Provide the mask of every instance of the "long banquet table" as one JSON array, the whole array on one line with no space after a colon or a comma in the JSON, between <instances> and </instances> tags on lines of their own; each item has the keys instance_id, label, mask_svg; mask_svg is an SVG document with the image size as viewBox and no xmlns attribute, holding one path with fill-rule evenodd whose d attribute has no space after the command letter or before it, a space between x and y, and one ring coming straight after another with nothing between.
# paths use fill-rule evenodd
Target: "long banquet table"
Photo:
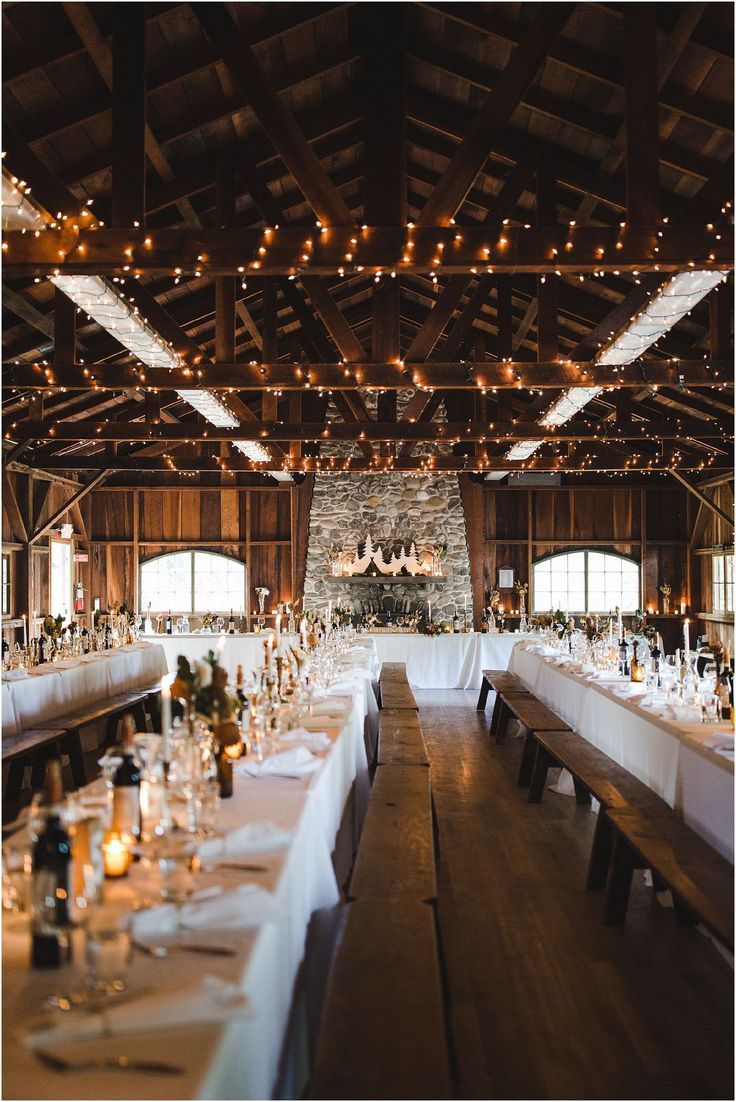
<instances>
[{"instance_id":1,"label":"long banquet table","mask_svg":"<svg viewBox=\"0 0 736 1102\"><path fill-rule=\"evenodd\" d=\"M506 669L515 643L527 637L516 633L486 634L475 632L442 635L434 637L407 633L366 633L360 636L373 641L379 666L384 662L405 662L409 683L416 688L443 689L479 689L483 669ZM208 650L220 647L221 661L233 679L238 665L242 665L246 674L262 663L264 635L250 634L203 635L199 634L155 636L165 650L170 670L175 670L178 655L183 654L191 660L203 659Z\"/></svg>"},{"instance_id":2,"label":"long banquet table","mask_svg":"<svg viewBox=\"0 0 736 1102\"><path fill-rule=\"evenodd\" d=\"M43 664L30 670L13 670L4 674L2 680L2 734L13 734L102 701L107 698L152 684L167 673L166 654L160 644L139 640L134 643L120 648L54 663Z\"/></svg>"},{"instance_id":3,"label":"long banquet table","mask_svg":"<svg viewBox=\"0 0 736 1102\"><path fill-rule=\"evenodd\" d=\"M681 814L685 822L733 863L734 856L734 787L733 728L726 724L714 726L665 718L634 694L638 687L626 682L592 680L558 655L544 652L538 644L521 644L514 648L509 667L529 689L585 738L645 783ZM704 744L715 738L731 747L720 752Z\"/></svg>"},{"instance_id":4,"label":"long banquet table","mask_svg":"<svg viewBox=\"0 0 736 1102\"><path fill-rule=\"evenodd\" d=\"M270 893L268 918L254 921L252 928L225 935L238 951L230 958L178 952L161 961L135 954L129 977L130 1003L110 1012L109 1022L118 1014L135 1028L137 1018L145 1013L148 999L182 989L179 1017L186 1019L186 1001L194 987L207 976L217 976L236 985L248 998L247 1014L214 1025L183 1021L174 1028L149 1029L81 1042L44 1041L47 1048L71 1058L125 1053L138 1059L164 1059L184 1067L182 1076L170 1076L102 1070L64 1074L47 1069L34 1058L28 1046L27 1026L47 993L79 988L80 977L70 966L52 973L27 970L29 947L27 916L4 916L3 945L4 997L3 1096L15 1098L180 1098L261 1099L273 1097L276 1081L288 1082L286 1097L301 1097L305 1082L306 1028L294 1029L294 994L312 915L338 905L339 891L330 856L351 790L367 787L367 765L363 737L365 713L364 683L357 674L370 665L368 654L348 667L325 699L316 704L308 729L325 731L331 743L317 772L297 778L236 776L234 797L221 805L219 828L225 832L250 824L270 823L292 835L281 849L250 850L247 859L266 871L224 870L198 874L203 885L220 884L225 890L252 883ZM134 865L126 881L113 881L105 901L124 912L146 892L145 871ZM285 1060L282 1048L292 1014L292 1042Z\"/></svg>"}]
</instances>

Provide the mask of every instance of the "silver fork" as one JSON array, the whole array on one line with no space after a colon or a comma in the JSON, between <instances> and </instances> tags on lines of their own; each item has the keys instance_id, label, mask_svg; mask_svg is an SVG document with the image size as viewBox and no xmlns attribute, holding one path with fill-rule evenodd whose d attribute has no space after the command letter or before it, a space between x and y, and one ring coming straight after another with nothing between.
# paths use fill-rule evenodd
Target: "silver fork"
<instances>
[{"instance_id":1,"label":"silver fork","mask_svg":"<svg viewBox=\"0 0 736 1102\"><path fill-rule=\"evenodd\" d=\"M132 1059L124 1055L116 1056L110 1056L73 1060L61 1057L44 1050L36 1048L33 1052L35 1057L44 1065L59 1072L76 1072L106 1069L173 1075L182 1074L184 1070L181 1066L155 1060Z\"/></svg>"}]
</instances>

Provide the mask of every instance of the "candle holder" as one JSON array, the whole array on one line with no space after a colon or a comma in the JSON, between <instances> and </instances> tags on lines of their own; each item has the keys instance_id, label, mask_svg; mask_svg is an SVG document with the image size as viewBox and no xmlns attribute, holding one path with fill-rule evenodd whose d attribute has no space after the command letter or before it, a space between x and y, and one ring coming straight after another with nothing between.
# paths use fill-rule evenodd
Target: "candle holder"
<instances>
[{"instance_id":1,"label":"candle holder","mask_svg":"<svg viewBox=\"0 0 736 1102\"><path fill-rule=\"evenodd\" d=\"M130 836L116 832L110 831L105 836L102 843L102 849L105 877L111 879L126 876L132 860L130 846L132 840Z\"/></svg>"}]
</instances>

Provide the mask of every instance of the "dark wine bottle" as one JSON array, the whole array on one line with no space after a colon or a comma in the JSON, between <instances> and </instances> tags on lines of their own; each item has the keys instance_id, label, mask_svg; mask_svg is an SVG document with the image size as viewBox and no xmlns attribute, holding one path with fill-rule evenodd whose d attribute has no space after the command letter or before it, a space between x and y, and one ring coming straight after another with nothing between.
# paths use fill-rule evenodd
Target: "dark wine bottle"
<instances>
[{"instance_id":1,"label":"dark wine bottle","mask_svg":"<svg viewBox=\"0 0 736 1102\"><path fill-rule=\"evenodd\" d=\"M460 620L459 622L459 617L456 609L453 617L452 624L452 628L454 633L458 633L460 629L459 626Z\"/></svg>"},{"instance_id":2,"label":"dark wine bottle","mask_svg":"<svg viewBox=\"0 0 736 1102\"><path fill-rule=\"evenodd\" d=\"M238 663L236 671L236 694L240 702L242 709L245 705L244 680L243 666Z\"/></svg>"},{"instance_id":3,"label":"dark wine bottle","mask_svg":"<svg viewBox=\"0 0 736 1102\"><path fill-rule=\"evenodd\" d=\"M173 635L173 620L171 614L171 610L169 610L168 616L166 620L166 634Z\"/></svg>"},{"instance_id":4,"label":"dark wine bottle","mask_svg":"<svg viewBox=\"0 0 736 1102\"><path fill-rule=\"evenodd\" d=\"M34 843L32 857L32 949L31 962L33 968L52 968L60 966L70 958L69 880L71 857L71 839L61 820L62 785L61 764L59 759L49 759L46 767L43 810L44 820Z\"/></svg>"},{"instance_id":5,"label":"dark wine bottle","mask_svg":"<svg viewBox=\"0 0 736 1102\"><path fill-rule=\"evenodd\" d=\"M235 620L232 608L230 611L230 615L228 623L228 634L235 634Z\"/></svg>"},{"instance_id":6,"label":"dark wine bottle","mask_svg":"<svg viewBox=\"0 0 736 1102\"><path fill-rule=\"evenodd\" d=\"M123 731L122 742L119 752L121 761L112 777L113 793L112 820L112 830L120 834L128 834L139 841L141 824L140 801L140 790L141 776L140 767L135 756L133 739L136 733L135 723L131 714L123 717Z\"/></svg>"}]
</instances>

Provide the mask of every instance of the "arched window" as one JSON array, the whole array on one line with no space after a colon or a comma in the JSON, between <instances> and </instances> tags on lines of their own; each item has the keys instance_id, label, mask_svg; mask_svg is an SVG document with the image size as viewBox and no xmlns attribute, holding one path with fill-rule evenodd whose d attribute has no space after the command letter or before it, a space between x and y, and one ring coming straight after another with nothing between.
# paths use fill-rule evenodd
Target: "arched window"
<instances>
[{"instance_id":1,"label":"arched window","mask_svg":"<svg viewBox=\"0 0 736 1102\"><path fill-rule=\"evenodd\" d=\"M141 564L140 571L140 607L145 610L150 604L153 611L200 612L212 611L220 613L245 611L246 583L246 569L243 563L228 556L211 552L194 550L160 555Z\"/></svg>"},{"instance_id":2,"label":"arched window","mask_svg":"<svg viewBox=\"0 0 736 1102\"><path fill-rule=\"evenodd\" d=\"M590 550L580 550L545 557L533 565L532 594L532 608L534 612L544 612L552 608L573 613L606 613L618 606L623 613L633 613L640 605L640 564L623 556Z\"/></svg>"}]
</instances>

